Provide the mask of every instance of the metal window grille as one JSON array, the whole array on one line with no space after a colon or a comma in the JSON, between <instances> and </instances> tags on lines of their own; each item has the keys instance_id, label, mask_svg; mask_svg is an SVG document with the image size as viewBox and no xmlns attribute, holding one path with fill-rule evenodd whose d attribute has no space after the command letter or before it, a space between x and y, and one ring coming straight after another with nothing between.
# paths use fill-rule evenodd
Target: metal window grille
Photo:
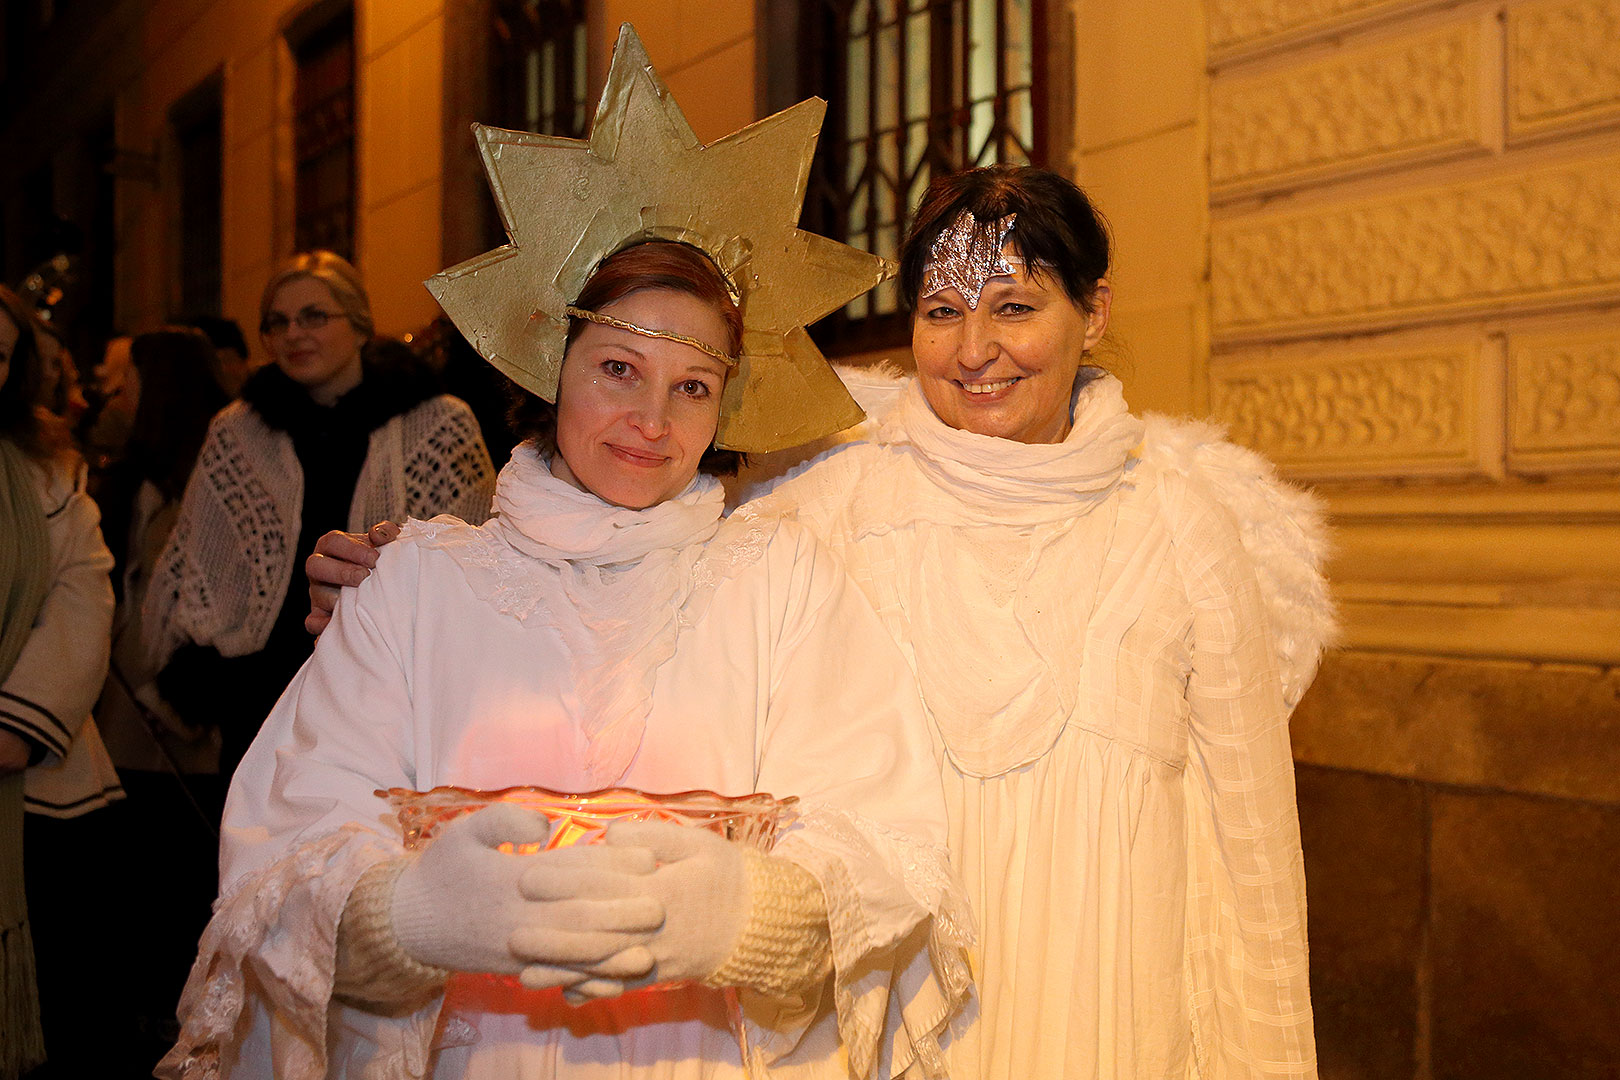
<instances>
[{"instance_id":1,"label":"metal window grille","mask_svg":"<svg viewBox=\"0 0 1620 1080\"><path fill-rule=\"evenodd\" d=\"M299 251L322 246L352 259L355 194L354 50L352 13L346 11L300 41L294 48L297 70L295 97L295 237Z\"/></svg>"},{"instance_id":2,"label":"metal window grille","mask_svg":"<svg viewBox=\"0 0 1620 1080\"><path fill-rule=\"evenodd\" d=\"M1045 0L803 0L801 33L807 54L821 59L801 75L806 90L827 97L829 108L807 195L805 226L890 258L896 257L913 209L932 177L992 163L1042 163L1047 154L1043 134L1046 53L1036 40L1045 23ZM905 341L907 320L891 281L817 324L816 337L831 352L851 352Z\"/></svg>"},{"instance_id":3,"label":"metal window grille","mask_svg":"<svg viewBox=\"0 0 1620 1080\"><path fill-rule=\"evenodd\" d=\"M586 0L496 0L494 5L493 94L491 121L507 128L582 139L587 133L587 43Z\"/></svg>"}]
</instances>

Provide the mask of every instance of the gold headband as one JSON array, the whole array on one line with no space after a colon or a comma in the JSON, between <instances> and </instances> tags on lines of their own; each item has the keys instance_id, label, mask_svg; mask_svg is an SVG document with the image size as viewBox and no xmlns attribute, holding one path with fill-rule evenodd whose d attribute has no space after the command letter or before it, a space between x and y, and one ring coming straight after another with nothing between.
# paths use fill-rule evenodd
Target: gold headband
<instances>
[{"instance_id":1,"label":"gold headband","mask_svg":"<svg viewBox=\"0 0 1620 1080\"><path fill-rule=\"evenodd\" d=\"M721 361L731 367L736 367L740 358L731 356L695 338L671 332L650 329L594 311L570 304L564 309L568 315L595 323L631 332L645 337L668 340L697 349Z\"/></svg>"},{"instance_id":2,"label":"gold headband","mask_svg":"<svg viewBox=\"0 0 1620 1080\"><path fill-rule=\"evenodd\" d=\"M854 425L864 416L803 328L893 275L893 263L796 227L825 103L813 98L704 147L654 69L633 29L624 25L587 142L475 125L473 130L510 243L429 278L428 288L473 347L507 376L547 401L555 400L571 308L604 258L646 240L674 240L696 247L714 263L733 290L744 319L741 352L723 390L716 447L761 453L796 446Z\"/></svg>"}]
</instances>

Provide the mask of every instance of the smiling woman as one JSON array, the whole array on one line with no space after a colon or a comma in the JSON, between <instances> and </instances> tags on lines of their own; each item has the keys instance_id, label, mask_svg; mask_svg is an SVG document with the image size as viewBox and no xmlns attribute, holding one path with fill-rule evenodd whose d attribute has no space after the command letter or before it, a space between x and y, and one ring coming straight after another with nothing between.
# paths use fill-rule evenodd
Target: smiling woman
<instances>
[{"instance_id":1,"label":"smiling woman","mask_svg":"<svg viewBox=\"0 0 1620 1080\"><path fill-rule=\"evenodd\" d=\"M273 704L313 647L303 627L304 590L292 570L309 555L319 534L334 527L362 528L380 519L449 512L480 521L487 513L495 475L470 410L460 400L441 394L427 368L367 379L364 347L374 332L369 302L357 269L332 252L314 251L289 258L268 281L261 298L260 334L274 361L246 381L240 398L215 416L183 496L179 519L155 565L142 610L149 666L164 697L189 723L221 729L221 771L227 778Z\"/></svg>"}]
</instances>

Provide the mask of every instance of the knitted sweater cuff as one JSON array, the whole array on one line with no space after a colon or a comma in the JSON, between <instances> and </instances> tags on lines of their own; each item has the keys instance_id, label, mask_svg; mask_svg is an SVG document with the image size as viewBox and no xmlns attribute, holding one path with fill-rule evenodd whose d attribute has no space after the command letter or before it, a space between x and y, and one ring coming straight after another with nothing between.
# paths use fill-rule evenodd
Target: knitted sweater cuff
<instances>
[{"instance_id":1,"label":"knitted sweater cuff","mask_svg":"<svg viewBox=\"0 0 1620 1080\"><path fill-rule=\"evenodd\" d=\"M334 996L374 1009L417 1003L441 991L450 972L418 962L403 950L392 932L392 904L396 880L411 861L408 856L376 864L363 874L345 905L338 929Z\"/></svg>"},{"instance_id":2,"label":"knitted sweater cuff","mask_svg":"<svg viewBox=\"0 0 1620 1080\"><path fill-rule=\"evenodd\" d=\"M819 882L809 872L789 860L747 851L745 861L751 905L748 919L726 962L703 982L712 987L739 986L781 999L799 997L824 980L832 969L827 904Z\"/></svg>"}]
</instances>

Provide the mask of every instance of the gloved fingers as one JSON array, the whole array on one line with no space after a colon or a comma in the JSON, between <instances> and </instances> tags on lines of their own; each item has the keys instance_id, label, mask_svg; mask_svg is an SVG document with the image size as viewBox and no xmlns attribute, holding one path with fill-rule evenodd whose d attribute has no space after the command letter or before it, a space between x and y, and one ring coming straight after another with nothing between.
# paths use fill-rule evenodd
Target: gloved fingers
<instances>
[{"instance_id":1,"label":"gloved fingers","mask_svg":"<svg viewBox=\"0 0 1620 1080\"><path fill-rule=\"evenodd\" d=\"M617 954L645 944L649 935L642 933L618 932L581 932L534 926L525 926L513 931L507 939L507 949L514 958L524 963L576 967L600 964Z\"/></svg>"},{"instance_id":2,"label":"gloved fingers","mask_svg":"<svg viewBox=\"0 0 1620 1080\"><path fill-rule=\"evenodd\" d=\"M646 945L634 945L616 952L600 961L575 965L574 969L594 978L610 979L622 983L619 992L623 992L628 982L634 980L647 981L655 969L656 957Z\"/></svg>"},{"instance_id":3,"label":"gloved fingers","mask_svg":"<svg viewBox=\"0 0 1620 1080\"><path fill-rule=\"evenodd\" d=\"M604 979L587 979L563 990L563 997L567 1003L574 1006L579 1006L601 998L617 996L623 993L626 988L625 984L616 980Z\"/></svg>"},{"instance_id":4,"label":"gloved fingers","mask_svg":"<svg viewBox=\"0 0 1620 1080\"><path fill-rule=\"evenodd\" d=\"M660 821L620 821L609 825L604 838L605 845L616 847L641 847L650 850L661 865L688 858L715 843L723 844L728 843L722 837L705 829Z\"/></svg>"},{"instance_id":5,"label":"gloved fingers","mask_svg":"<svg viewBox=\"0 0 1620 1080\"><path fill-rule=\"evenodd\" d=\"M566 989L587 981L590 977L584 973L573 968L546 964L526 964L517 975L522 986L531 990L540 990L557 987Z\"/></svg>"},{"instance_id":6,"label":"gloved fingers","mask_svg":"<svg viewBox=\"0 0 1620 1080\"><path fill-rule=\"evenodd\" d=\"M548 838L552 827L545 815L513 803L495 803L449 823L440 839L446 839L452 831L466 835L482 846L493 849L504 843L523 844L544 844Z\"/></svg>"},{"instance_id":7,"label":"gloved fingers","mask_svg":"<svg viewBox=\"0 0 1620 1080\"><path fill-rule=\"evenodd\" d=\"M613 848L594 844L577 846L540 853L520 878L519 889L530 900L556 900L578 897L603 899L641 894L646 890L632 878L653 874L657 862L649 850L631 847Z\"/></svg>"},{"instance_id":8,"label":"gloved fingers","mask_svg":"<svg viewBox=\"0 0 1620 1080\"><path fill-rule=\"evenodd\" d=\"M529 922L576 933L649 934L659 929L665 922L665 907L652 895L642 894L604 899L566 899L536 905L529 910L539 917L531 917Z\"/></svg>"}]
</instances>

